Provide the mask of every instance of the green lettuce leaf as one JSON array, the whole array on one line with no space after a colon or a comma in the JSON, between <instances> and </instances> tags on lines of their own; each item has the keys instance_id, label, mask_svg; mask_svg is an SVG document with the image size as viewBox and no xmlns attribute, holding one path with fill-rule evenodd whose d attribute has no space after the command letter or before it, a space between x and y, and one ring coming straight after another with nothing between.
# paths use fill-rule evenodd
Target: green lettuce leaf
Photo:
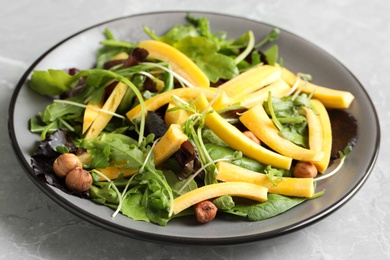
<instances>
[{"instance_id":1,"label":"green lettuce leaf","mask_svg":"<svg viewBox=\"0 0 390 260\"><path fill-rule=\"evenodd\" d=\"M48 71L41 71L35 70L32 75L31 79L29 82L29 87L33 90L42 95L46 95L53 96L63 93L72 89L74 85L74 80L75 78L64 71L60 70L49 69Z\"/></svg>"}]
</instances>

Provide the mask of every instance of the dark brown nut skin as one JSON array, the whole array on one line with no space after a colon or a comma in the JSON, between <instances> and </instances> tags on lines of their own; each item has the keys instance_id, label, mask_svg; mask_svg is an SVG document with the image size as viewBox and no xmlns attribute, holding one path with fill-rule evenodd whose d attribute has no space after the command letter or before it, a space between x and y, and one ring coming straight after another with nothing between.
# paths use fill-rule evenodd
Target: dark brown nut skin
<instances>
[{"instance_id":1,"label":"dark brown nut skin","mask_svg":"<svg viewBox=\"0 0 390 260\"><path fill-rule=\"evenodd\" d=\"M69 172L66 177L65 180L66 185L70 190L78 192L84 192L89 190L92 184L92 178L91 174L87 171L81 168L76 168Z\"/></svg>"},{"instance_id":2,"label":"dark brown nut skin","mask_svg":"<svg viewBox=\"0 0 390 260\"><path fill-rule=\"evenodd\" d=\"M54 162L53 165L53 169L56 175L60 178L65 178L66 175L72 170L76 168L82 168L82 163L76 155L71 153L66 153L68 154L63 154L58 157L57 158Z\"/></svg>"},{"instance_id":3,"label":"dark brown nut skin","mask_svg":"<svg viewBox=\"0 0 390 260\"><path fill-rule=\"evenodd\" d=\"M314 178L317 176L318 172L314 164L313 164L309 162L298 162L294 168L293 173L293 175L297 178Z\"/></svg>"},{"instance_id":4,"label":"dark brown nut skin","mask_svg":"<svg viewBox=\"0 0 390 260\"><path fill-rule=\"evenodd\" d=\"M256 143L260 145L260 140L250 131L244 131L243 134L245 135Z\"/></svg>"},{"instance_id":5,"label":"dark brown nut skin","mask_svg":"<svg viewBox=\"0 0 390 260\"><path fill-rule=\"evenodd\" d=\"M204 201L200 202L194 206L196 220L200 223L202 224L207 223L213 220L215 217L218 209L212 202L208 201Z\"/></svg>"}]
</instances>

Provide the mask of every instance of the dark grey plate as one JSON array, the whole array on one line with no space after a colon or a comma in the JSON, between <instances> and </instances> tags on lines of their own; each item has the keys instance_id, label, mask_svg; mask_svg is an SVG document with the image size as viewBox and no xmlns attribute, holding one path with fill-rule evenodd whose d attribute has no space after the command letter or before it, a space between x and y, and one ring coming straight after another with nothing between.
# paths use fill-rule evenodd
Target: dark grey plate
<instances>
[{"instance_id":1,"label":"dark grey plate","mask_svg":"<svg viewBox=\"0 0 390 260\"><path fill-rule=\"evenodd\" d=\"M285 234L307 226L327 216L345 204L361 187L371 172L378 153L380 141L380 130L377 115L372 102L361 84L342 64L321 49L294 34L282 30L278 45L286 67L295 72L302 72L312 74L315 83L337 89L347 90L353 93L356 99L348 110L358 119L359 139L355 148L348 158L345 165L338 174L319 183L316 191L326 189L324 197L306 202L288 212L264 221L252 222L227 216L223 216L206 225L199 225L191 218L182 218L170 221L165 228L149 223L134 221L121 215L111 219L112 211L108 208L77 197L70 196L42 182L36 178L30 166L30 157L40 137L29 132L27 123L29 119L46 106L49 100L31 91L25 84L33 70L62 69L72 67L83 69L89 68L94 64L95 52L99 46L99 41L103 40L103 30L108 27L119 39L133 41L147 39L147 35L143 32L143 25L150 27L158 34L162 34L173 25L185 22L185 12L165 12L136 15L109 21L84 30L66 39L43 54L27 71L21 79L13 95L9 111L9 131L16 154L31 180L45 193L60 205L76 215L96 225L126 236L156 242L177 244L208 245L225 245L251 242ZM264 37L274 26L242 18L219 14L192 12L195 16L208 17L213 31L227 31L229 38L237 37L248 30L252 30L258 40Z\"/></svg>"}]
</instances>

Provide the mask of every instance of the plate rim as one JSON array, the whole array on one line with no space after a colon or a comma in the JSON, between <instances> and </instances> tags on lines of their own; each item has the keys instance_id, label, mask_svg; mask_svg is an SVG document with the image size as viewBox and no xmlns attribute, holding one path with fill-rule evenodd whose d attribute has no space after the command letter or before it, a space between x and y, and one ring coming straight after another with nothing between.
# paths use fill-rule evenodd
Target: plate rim
<instances>
[{"instance_id":1,"label":"plate rim","mask_svg":"<svg viewBox=\"0 0 390 260\"><path fill-rule=\"evenodd\" d=\"M30 164L25 158L18 144L14 124L14 113L18 96L29 76L36 66L41 61L54 50L66 42L88 30L98 27L102 25L120 20L124 20L147 15L182 14L184 15L189 13L199 15L204 14L244 20L273 27L276 26L269 23L248 18L219 12L199 11L168 11L146 12L123 16L97 23L87 27L74 33L55 44L38 57L29 67L24 73L18 82L14 90L9 104L8 115L8 132L14 152L25 173L41 191L63 208L80 218L90 223L115 233L125 236L149 242L154 242L166 244L172 244L212 246L218 245L221 246L236 244L245 244L255 242L280 236L296 231L311 225L319 221L340 209L344 205L355 196L371 174L374 167L380 151L381 132L378 114L372 100L364 86L352 72L347 67L331 54L309 40L279 26L277 27L285 34L289 34L311 45L332 59L344 68L347 73L356 81L367 100L373 112L376 130L375 146L376 148L373 154L362 178L351 190L347 195L341 198L328 207L321 210L308 219L304 219L293 224L261 234L231 237L222 239L216 239L184 238L176 236L167 236L159 234L153 234L130 228L125 229L121 226L117 224L109 222L67 201L57 193L52 191L52 187L38 179L34 174Z\"/></svg>"}]
</instances>

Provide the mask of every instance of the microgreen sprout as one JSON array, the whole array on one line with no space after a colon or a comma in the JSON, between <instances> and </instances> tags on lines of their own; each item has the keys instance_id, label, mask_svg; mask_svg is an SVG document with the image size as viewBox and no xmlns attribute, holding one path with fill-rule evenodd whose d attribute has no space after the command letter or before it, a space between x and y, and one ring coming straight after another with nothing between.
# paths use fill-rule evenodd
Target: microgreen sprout
<instances>
[{"instance_id":1,"label":"microgreen sprout","mask_svg":"<svg viewBox=\"0 0 390 260\"><path fill-rule=\"evenodd\" d=\"M115 191L117 194L119 199L119 203L118 204L117 209L112 215L113 218L118 214L121 208L123 203L123 199L120 192L116 186L112 181L112 180L107 177L106 175L99 171L95 169L91 170L91 173L95 173L96 174L100 177L104 179L111 184L108 185L112 185L112 187Z\"/></svg>"},{"instance_id":2,"label":"microgreen sprout","mask_svg":"<svg viewBox=\"0 0 390 260\"><path fill-rule=\"evenodd\" d=\"M277 169L270 167L272 166L267 166L264 170L264 172L267 177L271 183L275 186L278 185L273 181L276 179L280 179L281 181L283 174L283 172Z\"/></svg>"},{"instance_id":3,"label":"microgreen sprout","mask_svg":"<svg viewBox=\"0 0 390 260\"><path fill-rule=\"evenodd\" d=\"M345 161L345 160L352 150L352 148L351 146L347 146L342 153L342 151L339 151L340 158L338 166L332 171L327 174L320 177L315 178L314 181L318 181L323 180L330 177L334 175L340 170L343 165Z\"/></svg>"},{"instance_id":4,"label":"microgreen sprout","mask_svg":"<svg viewBox=\"0 0 390 260\"><path fill-rule=\"evenodd\" d=\"M74 132L76 130L62 118L59 118L59 120L61 123L62 124L70 131Z\"/></svg>"},{"instance_id":5,"label":"microgreen sprout","mask_svg":"<svg viewBox=\"0 0 390 260\"><path fill-rule=\"evenodd\" d=\"M305 86L308 81L309 83L312 79L311 75L310 74L298 73L297 72L296 82L295 80L293 87L292 85L290 92L286 95L289 96L293 93L299 88L302 79L303 80L306 82L304 83L300 89L296 93L297 96ZM295 98L294 96L293 99Z\"/></svg>"},{"instance_id":6,"label":"microgreen sprout","mask_svg":"<svg viewBox=\"0 0 390 260\"><path fill-rule=\"evenodd\" d=\"M271 42L272 42L278 39L280 34L280 29L276 28L274 28L269 34L258 43L255 46L255 48L259 48L266 44L266 43Z\"/></svg>"},{"instance_id":7,"label":"microgreen sprout","mask_svg":"<svg viewBox=\"0 0 390 260\"><path fill-rule=\"evenodd\" d=\"M141 64L157 67L163 70L168 72L174 76L178 81L182 82L188 87L194 88L196 86L194 86L189 82L178 74L172 70L163 66L159 64L146 62L144 62Z\"/></svg>"},{"instance_id":8,"label":"microgreen sprout","mask_svg":"<svg viewBox=\"0 0 390 260\"><path fill-rule=\"evenodd\" d=\"M248 56L253 49L255 44L255 39L254 35L252 31L248 31L248 37L249 35L248 43L244 51L239 54L241 55L239 55L234 59L234 63L237 64L238 64Z\"/></svg>"},{"instance_id":9,"label":"microgreen sprout","mask_svg":"<svg viewBox=\"0 0 390 260\"><path fill-rule=\"evenodd\" d=\"M268 94L267 106L268 104L268 109L270 112L272 120L275 126L280 130L284 129L283 128L282 124L279 121L276 116L273 108L272 99L272 94L270 91Z\"/></svg>"},{"instance_id":10,"label":"microgreen sprout","mask_svg":"<svg viewBox=\"0 0 390 260\"><path fill-rule=\"evenodd\" d=\"M100 69L95 69L92 71L97 71L101 73L102 75L106 75L115 79L127 85L134 93L138 99L140 103L141 109L141 116L139 134L138 145L139 147L142 143L143 138L145 129L146 111L145 101L137 87L127 78L123 76L112 71ZM90 72L90 70L85 70L87 71L83 71L78 74L80 76L84 76L84 74L88 75Z\"/></svg>"},{"instance_id":11,"label":"microgreen sprout","mask_svg":"<svg viewBox=\"0 0 390 260\"><path fill-rule=\"evenodd\" d=\"M79 107L91 109L96 111L104 113L109 114L118 118L122 119L126 118L125 117L121 115L114 112L109 111L104 109L92 106L91 106L76 102L67 100L55 99L52 101L55 103L60 103L67 104Z\"/></svg>"},{"instance_id":12,"label":"microgreen sprout","mask_svg":"<svg viewBox=\"0 0 390 260\"><path fill-rule=\"evenodd\" d=\"M217 162L224 161L231 161L235 159L236 158L222 158L215 160L211 161L204 165L198 170L189 177L183 185L178 191L178 194L181 194L182 192L190 183L197 175L203 171L208 167L217 163Z\"/></svg>"}]
</instances>

